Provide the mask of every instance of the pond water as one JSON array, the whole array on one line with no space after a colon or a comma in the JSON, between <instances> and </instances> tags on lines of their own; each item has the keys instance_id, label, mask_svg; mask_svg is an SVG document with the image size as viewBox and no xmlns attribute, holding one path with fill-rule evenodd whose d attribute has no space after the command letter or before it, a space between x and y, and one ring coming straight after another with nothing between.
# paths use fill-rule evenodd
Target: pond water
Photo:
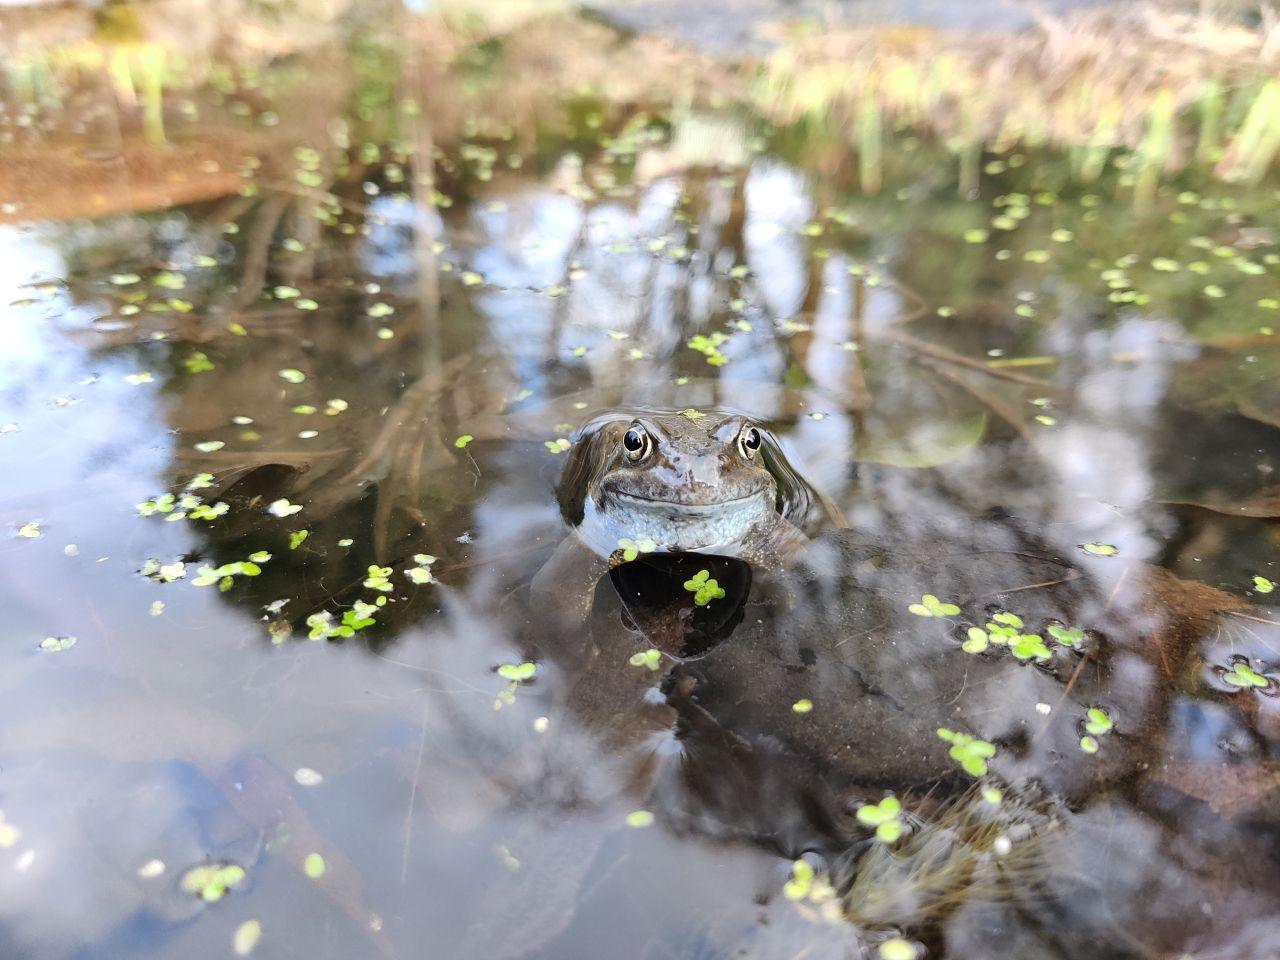
<instances>
[{"instance_id":1,"label":"pond water","mask_svg":"<svg viewBox=\"0 0 1280 960\"><path fill-rule=\"evenodd\" d=\"M420 103L388 80L394 50L365 39L254 73L212 72L173 115L156 183L137 180L92 88L44 130L7 126L14 151L39 148L44 187L5 206L0 231L0 498L5 636L0 673L0 952L5 957L673 957L1260 958L1280 952L1280 609L1280 310L1275 186L1226 186L1192 170L1135 206L1115 168L1082 185L1052 152L986 153L975 190L957 191L954 155L905 129L885 136L875 192L839 137L809 126L776 127L745 109L656 102L629 109L533 74L502 74L484 43ZM772 568L718 556L667 557L651 542L594 588L548 560L569 532L555 490L585 423L601 411L660 408L696 424L734 410L771 432L788 461L830 504L803 553ZM480 110L501 98L531 105L511 123L489 123Z\"/></svg>"}]
</instances>

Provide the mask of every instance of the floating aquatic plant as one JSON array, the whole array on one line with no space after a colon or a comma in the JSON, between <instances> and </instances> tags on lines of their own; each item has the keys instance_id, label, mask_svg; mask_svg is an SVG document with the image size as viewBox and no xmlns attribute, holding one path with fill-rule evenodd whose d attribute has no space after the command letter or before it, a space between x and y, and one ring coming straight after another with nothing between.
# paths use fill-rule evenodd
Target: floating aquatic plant
<instances>
[{"instance_id":1,"label":"floating aquatic plant","mask_svg":"<svg viewBox=\"0 0 1280 960\"><path fill-rule=\"evenodd\" d=\"M141 575L161 583L169 583L185 577L186 573L186 564L181 559L165 565L155 558L148 558L139 570Z\"/></svg>"},{"instance_id":2,"label":"floating aquatic plant","mask_svg":"<svg viewBox=\"0 0 1280 960\"><path fill-rule=\"evenodd\" d=\"M783 895L787 900L798 901L805 899L812 890L815 877L815 873L811 865L803 860L795 860L792 865L791 876L783 888Z\"/></svg>"},{"instance_id":3,"label":"floating aquatic plant","mask_svg":"<svg viewBox=\"0 0 1280 960\"><path fill-rule=\"evenodd\" d=\"M1050 652L1039 635L1031 634L1019 634L1009 645L1014 657L1023 661L1034 659L1040 661L1051 659Z\"/></svg>"},{"instance_id":4,"label":"floating aquatic plant","mask_svg":"<svg viewBox=\"0 0 1280 960\"><path fill-rule=\"evenodd\" d=\"M536 673L536 664L527 661L517 664L504 664L499 666L497 670L498 675L504 679L514 682L524 682L533 678Z\"/></svg>"},{"instance_id":5,"label":"floating aquatic plant","mask_svg":"<svg viewBox=\"0 0 1280 960\"><path fill-rule=\"evenodd\" d=\"M421 585L432 582L434 578L430 567L438 558L429 554L416 554L412 557L416 566L405 569L404 574L416 585Z\"/></svg>"},{"instance_id":6,"label":"floating aquatic plant","mask_svg":"<svg viewBox=\"0 0 1280 960\"><path fill-rule=\"evenodd\" d=\"M900 800L891 795L885 797L877 804L865 804L857 810L856 817L860 823L875 828L875 837L885 843L894 843L902 836L903 826L900 816L902 811Z\"/></svg>"},{"instance_id":7,"label":"floating aquatic plant","mask_svg":"<svg viewBox=\"0 0 1280 960\"><path fill-rule=\"evenodd\" d=\"M185 892L197 895L206 902L217 902L230 890L243 881L245 872L243 868L235 864L206 864L193 868L185 873L180 881L180 887Z\"/></svg>"},{"instance_id":8,"label":"floating aquatic plant","mask_svg":"<svg viewBox=\"0 0 1280 960\"><path fill-rule=\"evenodd\" d=\"M691 579L684 582L683 586L685 590L694 594L694 603L699 606L704 606L714 600L722 598L726 595L724 590L720 587L716 579L711 578L708 570L704 569L697 572Z\"/></svg>"},{"instance_id":9,"label":"floating aquatic plant","mask_svg":"<svg viewBox=\"0 0 1280 960\"><path fill-rule=\"evenodd\" d=\"M391 592L393 588L390 579L392 568L384 567L375 564L369 566L367 570L368 575L363 582L363 586L386 593Z\"/></svg>"},{"instance_id":10,"label":"floating aquatic plant","mask_svg":"<svg viewBox=\"0 0 1280 960\"><path fill-rule=\"evenodd\" d=\"M976 778L986 774L988 770L987 760L995 755L996 749L993 744L962 732L953 731L946 728L938 728L936 732L938 737L952 744L948 755L958 762L965 771Z\"/></svg>"},{"instance_id":11,"label":"floating aquatic plant","mask_svg":"<svg viewBox=\"0 0 1280 960\"><path fill-rule=\"evenodd\" d=\"M728 335L720 332L714 332L709 335L698 334L692 337L687 343L688 347L704 355L707 363L713 366L722 366L728 359L719 348L729 340Z\"/></svg>"},{"instance_id":12,"label":"floating aquatic plant","mask_svg":"<svg viewBox=\"0 0 1280 960\"><path fill-rule=\"evenodd\" d=\"M1114 723L1105 711L1097 707L1092 707L1087 710L1084 726L1087 732L1094 736L1101 736L1112 731Z\"/></svg>"},{"instance_id":13,"label":"floating aquatic plant","mask_svg":"<svg viewBox=\"0 0 1280 960\"><path fill-rule=\"evenodd\" d=\"M191 581L194 586L206 586L217 583L220 591L224 592L230 589L236 576L255 577L261 574L260 564L269 561L272 555L264 551L259 551L252 554L244 561L231 562L215 568L209 565L203 565L198 568L196 577Z\"/></svg>"},{"instance_id":14,"label":"floating aquatic plant","mask_svg":"<svg viewBox=\"0 0 1280 960\"><path fill-rule=\"evenodd\" d=\"M971 626L966 630L966 637L961 646L965 653L978 654L984 652L989 648L990 637L986 630Z\"/></svg>"},{"instance_id":15,"label":"floating aquatic plant","mask_svg":"<svg viewBox=\"0 0 1280 960\"><path fill-rule=\"evenodd\" d=\"M959 615L960 607L953 603L940 601L936 595L925 594L919 603L910 604L907 609L913 614L923 617L945 617Z\"/></svg>"},{"instance_id":16,"label":"floating aquatic plant","mask_svg":"<svg viewBox=\"0 0 1280 960\"><path fill-rule=\"evenodd\" d=\"M1103 557L1113 557L1119 554L1118 548L1110 544L1095 542L1088 542L1080 544L1081 549L1094 556Z\"/></svg>"},{"instance_id":17,"label":"floating aquatic plant","mask_svg":"<svg viewBox=\"0 0 1280 960\"><path fill-rule=\"evenodd\" d=\"M618 539L618 548L622 550L624 562L630 562L636 560L641 553L649 553L658 549L655 541L648 537L640 537L636 539L624 538Z\"/></svg>"},{"instance_id":18,"label":"floating aquatic plant","mask_svg":"<svg viewBox=\"0 0 1280 960\"><path fill-rule=\"evenodd\" d=\"M1229 685L1242 689L1259 689L1268 686L1269 680L1266 676L1256 670L1244 659L1236 659L1229 670L1219 668L1221 679Z\"/></svg>"},{"instance_id":19,"label":"floating aquatic plant","mask_svg":"<svg viewBox=\"0 0 1280 960\"><path fill-rule=\"evenodd\" d=\"M660 665L661 657L660 651L655 648L650 648L633 654L629 659L629 663L633 666L637 666L644 667L651 671L657 671Z\"/></svg>"},{"instance_id":20,"label":"floating aquatic plant","mask_svg":"<svg viewBox=\"0 0 1280 960\"><path fill-rule=\"evenodd\" d=\"M1046 629L1052 639L1061 644L1076 650L1080 649L1085 637L1084 629L1058 624L1050 624Z\"/></svg>"},{"instance_id":21,"label":"floating aquatic plant","mask_svg":"<svg viewBox=\"0 0 1280 960\"><path fill-rule=\"evenodd\" d=\"M308 878L315 880L321 879L326 871L326 864L322 855L314 852L307 855L303 863L304 872Z\"/></svg>"}]
</instances>

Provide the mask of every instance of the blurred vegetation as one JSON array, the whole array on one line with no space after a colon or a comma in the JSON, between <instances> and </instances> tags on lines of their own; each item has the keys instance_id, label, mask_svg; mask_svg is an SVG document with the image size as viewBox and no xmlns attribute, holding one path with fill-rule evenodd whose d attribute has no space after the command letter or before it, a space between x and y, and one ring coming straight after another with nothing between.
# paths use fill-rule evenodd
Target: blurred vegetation
<instances>
[{"instance_id":1,"label":"blurred vegetation","mask_svg":"<svg viewBox=\"0 0 1280 960\"><path fill-rule=\"evenodd\" d=\"M907 130L946 146L960 192L977 189L983 153L1049 148L1064 152L1078 181L1094 182L1109 163L1123 163L1127 187L1140 206L1149 204L1155 187L1189 166L1204 166L1220 178L1258 183L1273 169L1280 146L1280 26L1265 8L1250 13L1235 6L1187 12L1174 5L1088 9L1060 17L1038 14L1034 26L1017 34L961 32L911 26L854 29L799 21L787 26L764 53L707 54L656 35L631 35L560 5L446 3L419 15L391 3L254 3L232 17L207 15L181 0L143 4L115 3L82 14L0 11L0 94L9 105L6 140L55 125L85 87L105 83L153 144L166 140L166 113L193 118L192 92L210 88L226 96L233 115L263 122L254 95L271 96L271 78L285 64L345 37L352 58L383 66L377 87L361 91L363 114L394 102L397 89L418 87L439 138L501 129L534 130L542 92L575 90L609 110L655 103L744 108L772 123L829 131L852 151L862 190L872 194L883 184L884 138Z\"/></svg>"}]
</instances>

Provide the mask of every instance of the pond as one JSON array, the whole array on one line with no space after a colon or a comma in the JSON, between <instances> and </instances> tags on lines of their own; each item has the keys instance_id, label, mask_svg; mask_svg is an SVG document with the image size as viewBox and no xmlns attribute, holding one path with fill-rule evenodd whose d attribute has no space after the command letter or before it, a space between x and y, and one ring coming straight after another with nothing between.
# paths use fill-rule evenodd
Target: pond
<instances>
[{"instance_id":1,"label":"pond","mask_svg":"<svg viewBox=\"0 0 1280 960\"><path fill-rule=\"evenodd\" d=\"M0 179L10 186L0 218L0 489L5 640L0 659L0 954L7 957L773 957L1266 958L1280 944L1280 275L1275 180L1226 180L1195 164L1151 182L1127 150L1081 178L1081 155L1047 144L960 149L905 122L846 131L713 93L731 66L585 17L513 28L543 49L460 28L449 34L361 22L294 52L170 62L163 96L128 106L69 55L6 80L31 106L5 114ZM699 537L734 548L684 553L667 508L604 516L606 477L637 476L698 500ZM784 533L757 550L726 534L730 484L759 482ZM646 85L645 68L709 84L695 99ZM602 93L592 65L600 56L622 92Z\"/></svg>"}]
</instances>

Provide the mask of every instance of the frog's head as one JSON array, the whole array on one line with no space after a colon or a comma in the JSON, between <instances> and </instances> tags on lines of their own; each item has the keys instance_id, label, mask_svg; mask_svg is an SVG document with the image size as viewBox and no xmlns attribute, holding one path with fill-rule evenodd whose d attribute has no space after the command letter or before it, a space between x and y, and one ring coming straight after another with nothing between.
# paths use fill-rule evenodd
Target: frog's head
<instances>
[{"instance_id":1,"label":"frog's head","mask_svg":"<svg viewBox=\"0 0 1280 960\"><path fill-rule=\"evenodd\" d=\"M806 531L823 513L821 498L788 464L773 436L742 414L730 411L649 410L602 413L579 430L558 488L562 513L598 550L613 550L619 538L647 538L668 551L708 551L742 541L759 527L781 516Z\"/></svg>"}]
</instances>

